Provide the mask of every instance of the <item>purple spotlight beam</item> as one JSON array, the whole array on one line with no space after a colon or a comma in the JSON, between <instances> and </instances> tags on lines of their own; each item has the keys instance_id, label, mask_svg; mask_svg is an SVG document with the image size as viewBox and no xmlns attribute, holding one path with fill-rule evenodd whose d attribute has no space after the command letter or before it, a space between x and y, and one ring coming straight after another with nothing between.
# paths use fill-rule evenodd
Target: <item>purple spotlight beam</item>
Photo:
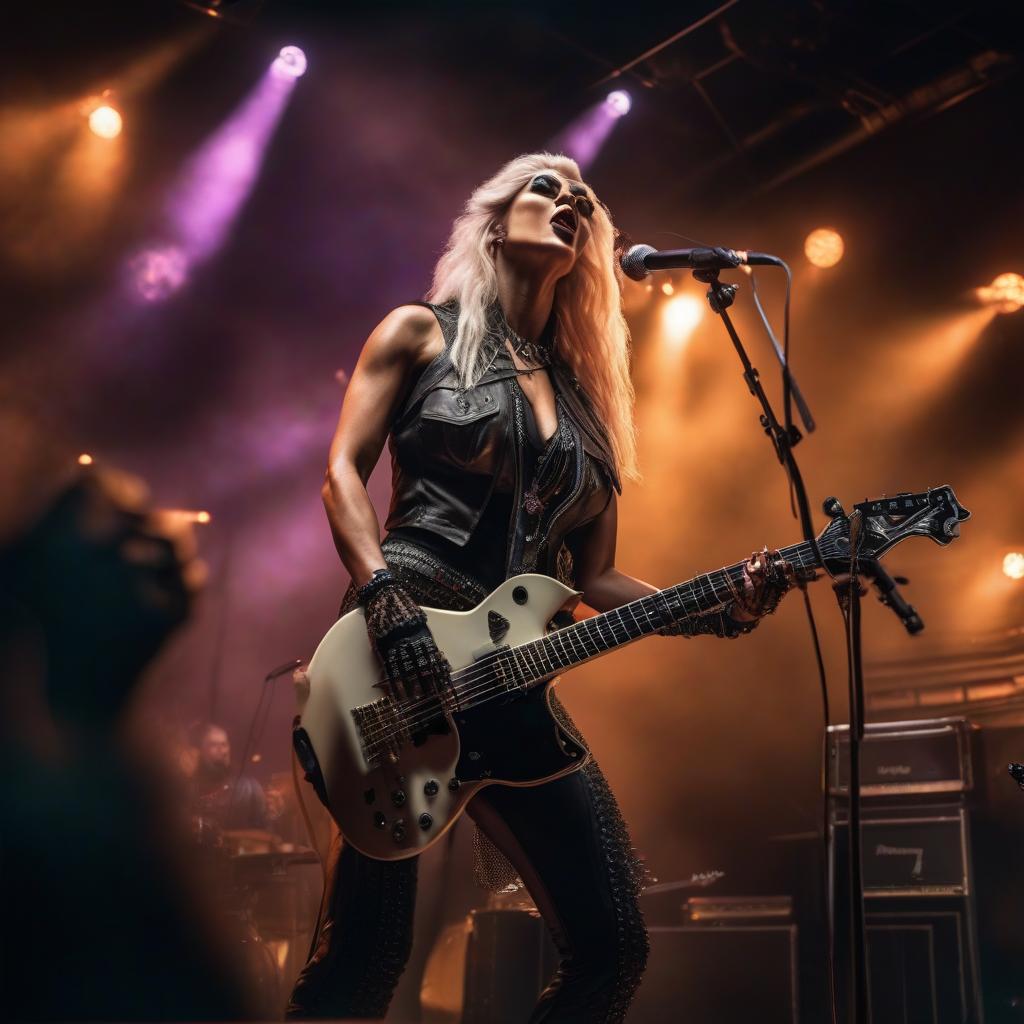
<instances>
[{"instance_id":1,"label":"purple spotlight beam","mask_svg":"<svg viewBox=\"0 0 1024 1024\"><path fill-rule=\"evenodd\" d=\"M281 117L299 75L305 70L305 55L296 47L285 47L237 110L209 137L187 163L170 192L165 206L165 227L161 238L134 256L128 267L138 293L149 302L161 301L185 284L191 269L208 259L222 247L257 179L270 138ZM285 51L293 51L284 62L289 72L281 71Z\"/></svg>"},{"instance_id":2,"label":"purple spotlight beam","mask_svg":"<svg viewBox=\"0 0 1024 1024\"><path fill-rule=\"evenodd\" d=\"M614 111L607 101L603 101L584 112L556 137L553 143L556 152L561 152L575 159L583 172L587 170L604 144L620 115Z\"/></svg>"}]
</instances>

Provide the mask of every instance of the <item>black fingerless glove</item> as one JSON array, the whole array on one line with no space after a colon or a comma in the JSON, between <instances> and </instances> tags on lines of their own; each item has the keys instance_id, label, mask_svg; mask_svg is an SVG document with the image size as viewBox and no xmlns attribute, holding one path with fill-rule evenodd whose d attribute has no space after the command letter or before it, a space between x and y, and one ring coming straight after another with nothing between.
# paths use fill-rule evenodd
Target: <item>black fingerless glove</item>
<instances>
[{"instance_id":1,"label":"black fingerless glove","mask_svg":"<svg viewBox=\"0 0 1024 1024\"><path fill-rule=\"evenodd\" d=\"M370 641L384 665L393 695L401 699L437 692L450 684L451 665L445 655L439 650L427 625L425 614L412 597L388 571L378 570L371 579L359 589L360 600L364 605L367 630Z\"/></svg>"},{"instance_id":2,"label":"black fingerless glove","mask_svg":"<svg viewBox=\"0 0 1024 1024\"><path fill-rule=\"evenodd\" d=\"M741 621L733 619L729 613L735 604L731 603L720 611L687 618L662 627L656 631L661 636L683 636L689 638L697 635L706 634L733 639L750 632L759 624L760 619Z\"/></svg>"}]
</instances>

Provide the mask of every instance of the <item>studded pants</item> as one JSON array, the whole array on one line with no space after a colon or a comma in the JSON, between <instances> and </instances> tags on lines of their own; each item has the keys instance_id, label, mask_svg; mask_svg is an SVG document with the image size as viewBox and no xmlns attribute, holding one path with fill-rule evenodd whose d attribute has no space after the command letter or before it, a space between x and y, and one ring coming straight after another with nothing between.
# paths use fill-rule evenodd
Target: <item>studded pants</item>
<instances>
[{"instance_id":1,"label":"studded pants","mask_svg":"<svg viewBox=\"0 0 1024 1024\"><path fill-rule=\"evenodd\" d=\"M642 875L619 808L598 765L591 759L582 769L554 781L531 787L490 786L476 794L466 810L491 842L507 857L526 885L552 933L561 963L533 1012L529 1024L610 1024L622 1021L646 965L649 942L638 902ZM334 1017L383 1018L411 951L418 861L376 862L338 841L331 850L323 914L313 954L296 983L288 1009L288 1019ZM432 553L384 542L385 560L421 605L466 610L483 598L477 583L440 562ZM561 705L552 698L556 712L569 732L579 735ZM342 614L356 604L351 587L342 604Z\"/></svg>"}]
</instances>

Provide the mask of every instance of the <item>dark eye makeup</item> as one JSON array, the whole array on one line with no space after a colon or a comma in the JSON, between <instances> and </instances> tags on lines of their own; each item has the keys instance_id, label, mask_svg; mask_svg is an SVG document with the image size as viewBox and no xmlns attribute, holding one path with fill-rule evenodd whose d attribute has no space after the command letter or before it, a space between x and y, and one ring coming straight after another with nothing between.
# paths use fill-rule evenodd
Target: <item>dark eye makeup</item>
<instances>
[{"instance_id":1,"label":"dark eye makeup","mask_svg":"<svg viewBox=\"0 0 1024 1024\"><path fill-rule=\"evenodd\" d=\"M549 194L557 197L561 188L561 184L559 180L549 175L541 175L536 177L533 181L531 187L533 191ZM590 218L594 211L594 204L589 198L582 194L578 187L570 186L570 190L576 197L576 208L583 217Z\"/></svg>"}]
</instances>

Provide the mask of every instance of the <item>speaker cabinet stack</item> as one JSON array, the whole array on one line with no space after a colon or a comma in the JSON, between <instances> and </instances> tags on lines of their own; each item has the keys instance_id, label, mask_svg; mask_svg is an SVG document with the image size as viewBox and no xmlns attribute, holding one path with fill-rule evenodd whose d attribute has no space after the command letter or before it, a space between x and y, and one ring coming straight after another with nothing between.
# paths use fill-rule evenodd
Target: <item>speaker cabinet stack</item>
<instances>
[{"instance_id":1,"label":"speaker cabinet stack","mask_svg":"<svg viewBox=\"0 0 1024 1024\"><path fill-rule=\"evenodd\" d=\"M651 949L647 970L627 1018L630 1024L662 1024L671 1021L717 1024L749 1024L752 1020L782 1024L796 1024L799 1018L797 927L793 922L791 900L787 897L690 898L683 904L683 926L649 926Z\"/></svg>"},{"instance_id":2,"label":"speaker cabinet stack","mask_svg":"<svg viewBox=\"0 0 1024 1024\"><path fill-rule=\"evenodd\" d=\"M861 847L868 968L872 1024L908 1024L919 1021L940 1024L974 1024L983 1020L979 975L977 934L968 798L974 787L973 739L976 729L962 718L868 724L861 750ZM847 726L829 728L830 871L833 882L840 986L847 984L849 921L848 797L849 793L849 738ZM845 1006L845 988L841 988L841 1007Z\"/></svg>"},{"instance_id":3,"label":"speaker cabinet stack","mask_svg":"<svg viewBox=\"0 0 1024 1024\"><path fill-rule=\"evenodd\" d=\"M557 966L557 953L544 922L536 910L510 909L490 909L471 911L469 940L467 950L462 1024L520 1024L528 1019L535 1003Z\"/></svg>"}]
</instances>

